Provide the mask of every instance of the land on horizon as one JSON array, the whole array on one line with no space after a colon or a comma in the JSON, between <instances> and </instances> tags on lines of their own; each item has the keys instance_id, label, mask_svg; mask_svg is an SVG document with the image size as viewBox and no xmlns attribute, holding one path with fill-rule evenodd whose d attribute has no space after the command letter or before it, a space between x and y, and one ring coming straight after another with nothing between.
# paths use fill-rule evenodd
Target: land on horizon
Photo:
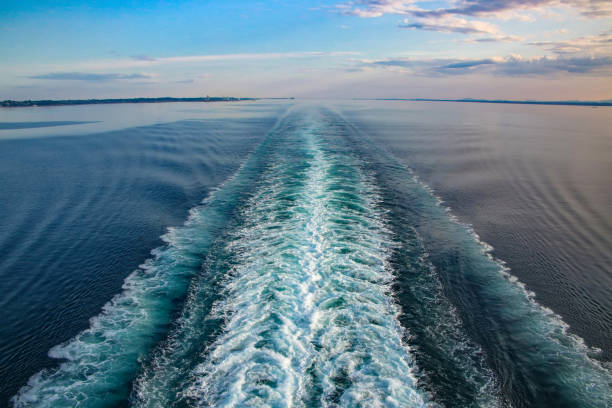
<instances>
[{"instance_id":1,"label":"land on horizon","mask_svg":"<svg viewBox=\"0 0 612 408\"><path fill-rule=\"evenodd\" d=\"M38 100L26 100L22 101L6 100L0 102L0 107L22 107L55 106L99 104L142 103L192 102L224 102L245 101L268 100L294 100L294 97L280 97L270 98L248 97L210 97L169 97L147 98L143 97L129 98L87 99ZM351 98L355 100L403 101L426 102L456 102L510 104L549 105L576 106L612 106L612 99L597 101L590 101L570 100L566 101L530 100L479 99L473 98L450 99L440 98Z\"/></svg>"},{"instance_id":2,"label":"land on horizon","mask_svg":"<svg viewBox=\"0 0 612 408\"><path fill-rule=\"evenodd\" d=\"M172 97L146 98L142 97L138 98L120 98L98 99L74 99L52 100L27 100L23 101L5 100L0 103L0 107L23 107L46 106L80 105L93 104L108 104L131 103L153 103L176 102L226 102L252 100L256 100L260 98L223 97L210 97L181 97L180 98Z\"/></svg>"},{"instance_id":3,"label":"land on horizon","mask_svg":"<svg viewBox=\"0 0 612 408\"><path fill-rule=\"evenodd\" d=\"M374 100L397 101L412 101L435 102L456 102L479 103L513 104L545 105L585 106L612 106L612 100L592 101L564 101L514 100L492 99L476 99L472 98L452 99L424 98L355 98L355 100Z\"/></svg>"}]
</instances>

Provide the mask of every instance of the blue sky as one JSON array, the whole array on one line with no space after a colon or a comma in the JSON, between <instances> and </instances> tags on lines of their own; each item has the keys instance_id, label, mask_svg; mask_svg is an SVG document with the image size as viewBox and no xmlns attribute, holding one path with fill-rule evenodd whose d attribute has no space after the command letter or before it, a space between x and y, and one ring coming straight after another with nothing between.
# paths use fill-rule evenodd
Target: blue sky
<instances>
[{"instance_id":1,"label":"blue sky","mask_svg":"<svg viewBox=\"0 0 612 408\"><path fill-rule=\"evenodd\" d=\"M558 99L612 99L612 2L605 0L469 0L423 1L375 0L267 1L130 1L6 0L0 3L0 99L229 95L233 96L360 97L450 97Z\"/></svg>"}]
</instances>

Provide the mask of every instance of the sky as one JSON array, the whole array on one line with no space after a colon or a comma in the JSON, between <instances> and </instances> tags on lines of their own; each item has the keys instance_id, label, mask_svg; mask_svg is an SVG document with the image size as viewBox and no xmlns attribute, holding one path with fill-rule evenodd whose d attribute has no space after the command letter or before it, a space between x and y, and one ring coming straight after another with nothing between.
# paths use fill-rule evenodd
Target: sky
<instances>
[{"instance_id":1,"label":"sky","mask_svg":"<svg viewBox=\"0 0 612 408\"><path fill-rule=\"evenodd\" d=\"M0 100L174 96L178 97L215 96L329 98L471 98L562 100L612 100L612 0L452 0L444 1L356 0L197 1L93 0L1 0L0 5Z\"/></svg>"}]
</instances>

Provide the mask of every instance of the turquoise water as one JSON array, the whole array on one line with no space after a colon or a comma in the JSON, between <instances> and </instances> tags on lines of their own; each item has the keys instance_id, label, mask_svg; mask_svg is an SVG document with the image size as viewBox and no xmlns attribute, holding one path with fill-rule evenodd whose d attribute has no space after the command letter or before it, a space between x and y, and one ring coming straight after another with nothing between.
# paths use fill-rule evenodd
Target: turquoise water
<instances>
[{"instance_id":1,"label":"turquoise water","mask_svg":"<svg viewBox=\"0 0 612 408\"><path fill-rule=\"evenodd\" d=\"M12 399L14 406L159 406L388 407L481 406L609 406L612 377L579 337L570 334L561 318L535 301L534 297L492 253L469 226L460 222L412 171L337 108L312 105L283 105L274 123L222 182L208 192L205 202L190 209L186 223L167 229L163 242L142 265L125 279L122 290L92 319L88 329L50 350L49 355L60 363L34 374Z\"/></svg>"}]
</instances>

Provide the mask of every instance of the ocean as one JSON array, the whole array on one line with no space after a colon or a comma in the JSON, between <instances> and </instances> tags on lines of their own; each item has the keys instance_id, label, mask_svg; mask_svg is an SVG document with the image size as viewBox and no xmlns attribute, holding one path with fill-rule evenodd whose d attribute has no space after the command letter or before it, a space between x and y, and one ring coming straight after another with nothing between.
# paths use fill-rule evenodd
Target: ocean
<instances>
[{"instance_id":1,"label":"ocean","mask_svg":"<svg viewBox=\"0 0 612 408\"><path fill-rule=\"evenodd\" d=\"M143 406L454 407L600 407L612 404L612 192L608 189L612 168L612 118L608 108L426 102L341 100L101 105L0 109L0 300L3 313L0 338L0 406L74 407Z\"/></svg>"}]
</instances>

